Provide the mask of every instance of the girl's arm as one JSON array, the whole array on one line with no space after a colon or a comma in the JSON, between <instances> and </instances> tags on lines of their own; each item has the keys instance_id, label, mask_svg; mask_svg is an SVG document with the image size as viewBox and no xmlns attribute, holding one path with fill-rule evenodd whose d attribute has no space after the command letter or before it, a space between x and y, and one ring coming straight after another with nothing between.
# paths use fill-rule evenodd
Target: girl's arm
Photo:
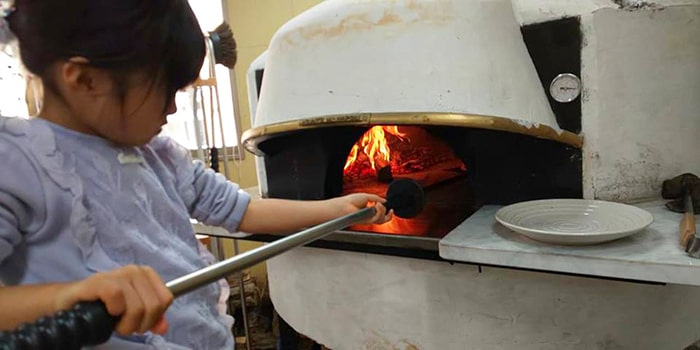
<instances>
[{"instance_id":1,"label":"girl's arm","mask_svg":"<svg viewBox=\"0 0 700 350\"><path fill-rule=\"evenodd\" d=\"M263 199L251 201L242 219L239 229L244 232L255 233L288 233L325 222L354 212L374 203L377 209L377 214L366 222L377 223L382 223L391 219L392 213L387 213L383 204L386 200L376 195L359 193L327 200L307 201L272 199Z\"/></svg>"}]
</instances>

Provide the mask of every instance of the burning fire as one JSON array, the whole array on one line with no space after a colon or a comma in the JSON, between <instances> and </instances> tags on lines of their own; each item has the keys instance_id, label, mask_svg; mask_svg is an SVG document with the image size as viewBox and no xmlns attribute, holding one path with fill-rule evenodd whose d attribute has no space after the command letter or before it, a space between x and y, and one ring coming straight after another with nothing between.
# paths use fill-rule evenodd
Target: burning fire
<instances>
[{"instance_id":1,"label":"burning fire","mask_svg":"<svg viewBox=\"0 0 700 350\"><path fill-rule=\"evenodd\" d=\"M345 172L356 162L361 151L366 155L370 163L371 169L377 171L377 162L381 166L385 166L391 163L391 153L386 136L387 133L395 136L404 142L406 134L402 133L398 130L398 126L374 126L353 146L344 167Z\"/></svg>"}]
</instances>

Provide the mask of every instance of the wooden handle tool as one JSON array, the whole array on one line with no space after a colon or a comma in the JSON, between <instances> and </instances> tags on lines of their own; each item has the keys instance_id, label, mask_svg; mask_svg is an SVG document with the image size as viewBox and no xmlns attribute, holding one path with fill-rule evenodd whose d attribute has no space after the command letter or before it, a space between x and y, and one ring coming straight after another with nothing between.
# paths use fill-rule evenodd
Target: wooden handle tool
<instances>
[{"instance_id":1,"label":"wooden handle tool","mask_svg":"<svg viewBox=\"0 0 700 350\"><path fill-rule=\"evenodd\" d=\"M684 194L684 203L685 209L683 218L680 223L679 229L680 233L680 243L683 248L687 247L691 239L694 239L696 232L696 227L695 218L691 196L689 191L687 189Z\"/></svg>"}]
</instances>

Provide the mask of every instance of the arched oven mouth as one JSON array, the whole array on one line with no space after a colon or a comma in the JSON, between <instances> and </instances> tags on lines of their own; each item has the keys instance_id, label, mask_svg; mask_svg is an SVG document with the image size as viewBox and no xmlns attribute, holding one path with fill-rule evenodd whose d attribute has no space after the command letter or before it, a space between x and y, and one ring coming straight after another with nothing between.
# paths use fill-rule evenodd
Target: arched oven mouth
<instances>
[{"instance_id":1,"label":"arched oven mouth","mask_svg":"<svg viewBox=\"0 0 700 350\"><path fill-rule=\"evenodd\" d=\"M364 113L360 114L342 114L294 120L261 126L248 130L243 136L243 143L248 150L264 158L268 197L307 200L325 199L356 192L384 193L391 180L398 178L412 178L425 187L427 202L426 209L417 219L393 219L389 225L356 225L348 228L352 235L330 236L329 241L358 243L386 247L408 245L430 250L437 249L438 241L463 222L484 205L504 205L525 200L548 198L582 198L581 160L582 136L548 126L499 117L448 113ZM377 148L386 148L384 159Z\"/></svg>"},{"instance_id":2,"label":"arched oven mouth","mask_svg":"<svg viewBox=\"0 0 700 350\"><path fill-rule=\"evenodd\" d=\"M362 113L340 114L322 116L291 120L254 127L244 132L242 136L242 141L247 150L257 155L263 155L257 146L269 138L310 129L345 126L368 127L379 125L425 125L458 127L502 131L531 136L551 140L579 149L583 147L583 137L567 130L559 130L547 125L520 120L502 117L471 114L431 112L409 112L391 113L386 112L382 113Z\"/></svg>"}]
</instances>

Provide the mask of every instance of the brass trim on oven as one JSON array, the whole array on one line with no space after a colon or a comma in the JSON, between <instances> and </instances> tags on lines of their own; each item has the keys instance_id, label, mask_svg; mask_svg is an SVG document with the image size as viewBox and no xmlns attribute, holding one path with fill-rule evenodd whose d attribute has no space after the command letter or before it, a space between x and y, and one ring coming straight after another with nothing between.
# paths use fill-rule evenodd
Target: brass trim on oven
<instances>
[{"instance_id":1,"label":"brass trim on oven","mask_svg":"<svg viewBox=\"0 0 700 350\"><path fill-rule=\"evenodd\" d=\"M522 134L552 140L578 148L583 148L583 137L574 133L564 130L558 131L551 127L543 124L523 122L501 117L468 114L446 113L361 113L323 116L266 125L249 129L242 134L242 140L245 147L252 153L259 154L257 144L273 136L304 130L324 127L349 126L398 125L434 125L476 128L503 131Z\"/></svg>"}]
</instances>

